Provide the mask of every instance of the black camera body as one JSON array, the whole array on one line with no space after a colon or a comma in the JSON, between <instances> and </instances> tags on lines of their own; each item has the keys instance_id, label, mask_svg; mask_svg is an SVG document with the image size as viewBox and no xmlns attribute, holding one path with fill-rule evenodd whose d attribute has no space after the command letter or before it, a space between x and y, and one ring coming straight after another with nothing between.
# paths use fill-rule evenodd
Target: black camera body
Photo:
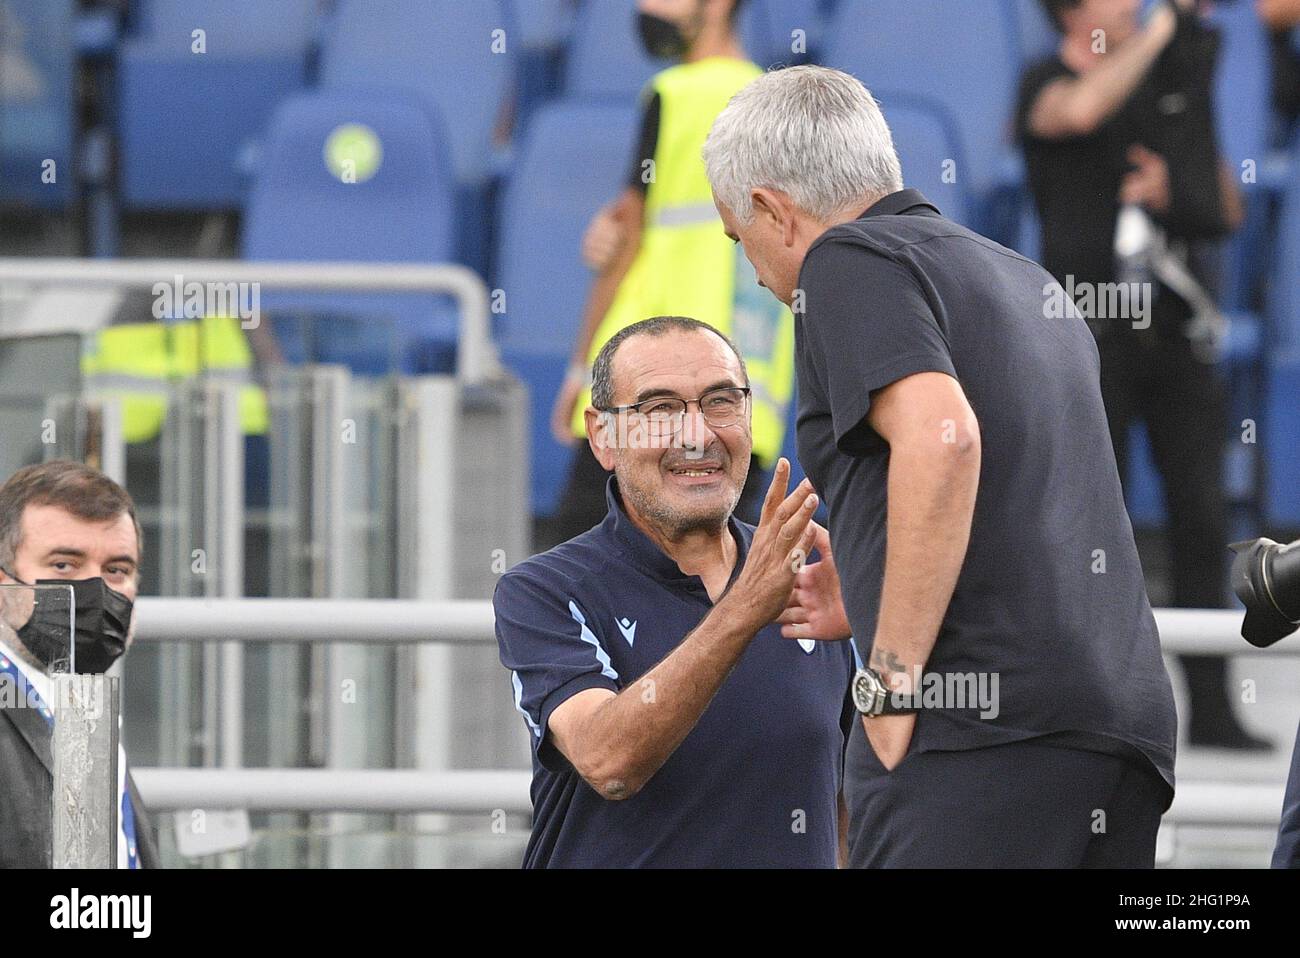
<instances>
[{"instance_id":1,"label":"black camera body","mask_svg":"<svg viewBox=\"0 0 1300 958\"><path fill-rule=\"evenodd\" d=\"M1237 555L1231 568L1231 580L1234 592L1247 608L1242 627L1242 636L1253 645L1263 648L1271 645L1300 628L1300 539L1284 545L1266 538L1233 543L1230 547Z\"/></svg>"}]
</instances>

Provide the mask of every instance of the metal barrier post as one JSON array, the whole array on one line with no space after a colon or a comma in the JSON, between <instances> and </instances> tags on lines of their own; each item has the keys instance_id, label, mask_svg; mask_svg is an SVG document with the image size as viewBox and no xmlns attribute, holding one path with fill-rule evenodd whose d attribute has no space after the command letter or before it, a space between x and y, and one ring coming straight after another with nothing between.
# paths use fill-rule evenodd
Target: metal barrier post
<instances>
[{"instance_id":1,"label":"metal barrier post","mask_svg":"<svg viewBox=\"0 0 1300 958\"><path fill-rule=\"evenodd\" d=\"M54 442L44 445L45 459L68 458L87 463L120 484L125 484L125 449L120 402L112 397L87 397L55 394L46 401L47 418L54 422Z\"/></svg>"},{"instance_id":2,"label":"metal barrier post","mask_svg":"<svg viewBox=\"0 0 1300 958\"><path fill-rule=\"evenodd\" d=\"M396 445L397 463L398 594L401 598L427 600L449 599L453 596L455 528L454 487L457 421L460 393L455 380L448 377L427 377L401 383L397 395ZM447 770L451 759L451 683L452 649L423 643L399 652L398 765L429 771ZM418 844L414 862L421 867L436 867L446 862L441 845L432 850L424 843ZM421 814L414 823L419 833L445 830L446 818Z\"/></svg>"},{"instance_id":3,"label":"metal barrier post","mask_svg":"<svg viewBox=\"0 0 1300 958\"><path fill-rule=\"evenodd\" d=\"M52 740L53 776L52 867L100 869L117 867L118 833L118 809L119 695L118 680L111 676L61 673L52 675L52 707L55 717Z\"/></svg>"},{"instance_id":4,"label":"metal barrier post","mask_svg":"<svg viewBox=\"0 0 1300 958\"><path fill-rule=\"evenodd\" d=\"M244 559L244 451L239 409L240 385L207 375L172 386L160 443L160 582L165 594L232 599L243 595ZM233 768L243 767L244 707L243 644L212 639L198 648L170 648L160 658L160 704L164 753L178 764ZM204 818L207 843L237 842L248 830L246 813L233 812ZM182 811L174 820L180 831L192 827L191 815Z\"/></svg>"}]
</instances>

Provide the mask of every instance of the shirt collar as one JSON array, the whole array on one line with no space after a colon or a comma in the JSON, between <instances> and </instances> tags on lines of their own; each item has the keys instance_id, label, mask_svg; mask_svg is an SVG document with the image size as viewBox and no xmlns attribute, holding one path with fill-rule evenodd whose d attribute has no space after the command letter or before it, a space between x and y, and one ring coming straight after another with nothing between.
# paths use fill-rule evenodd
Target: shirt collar
<instances>
[{"instance_id":1,"label":"shirt collar","mask_svg":"<svg viewBox=\"0 0 1300 958\"><path fill-rule=\"evenodd\" d=\"M607 515L602 524L616 540L627 557L637 566L660 580L704 587L700 576L683 574L675 560L668 555L630 519L623 505L616 477L611 475L606 485ZM729 588L743 567L752 537L753 527L739 521L733 515L728 517L728 528L737 546L737 558L728 583Z\"/></svg>"},{"instance_id":2,"label":"shirt collar","mask_svg":"<svg viewBox=\"0 0 1300 958\"><path fill-rule=\"evenodd\" d=\"M921 215L941 215L940 210L929 201L925 197L919 190L909 188L891 193L879 199L857 218L861 219L879 215L895 215L915 212Z\"/></svg>"}]
</instances>

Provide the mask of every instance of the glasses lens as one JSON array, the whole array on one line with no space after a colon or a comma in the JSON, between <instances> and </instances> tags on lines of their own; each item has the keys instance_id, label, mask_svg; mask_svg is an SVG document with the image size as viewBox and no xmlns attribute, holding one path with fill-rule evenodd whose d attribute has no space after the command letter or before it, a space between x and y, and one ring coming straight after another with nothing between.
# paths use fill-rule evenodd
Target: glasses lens
<instances>
[{"instance_id":1,"label":"glasses lens","mask_svg":"<svg viewBox=\"0 0 1300 958\"><path fill-rule=\"evenodd\" d=\"M683 400L666 397L651 402L641 408L640 412L644 419L650 437L661 438L673 436L679 430L686 404Z\"/></svg>"},{"instance_id":2,"label":"glasses lens","mask_svg":"<svg viewBox=\"0 0 1300 958\"><path fill-rule=\"evenodd\" d=\"M711 425L722 426L731 425L738 421L744 408L745 394L742 388L725 388L708 393L700 400L704 417Z\"/></svg>"}]
</instances>

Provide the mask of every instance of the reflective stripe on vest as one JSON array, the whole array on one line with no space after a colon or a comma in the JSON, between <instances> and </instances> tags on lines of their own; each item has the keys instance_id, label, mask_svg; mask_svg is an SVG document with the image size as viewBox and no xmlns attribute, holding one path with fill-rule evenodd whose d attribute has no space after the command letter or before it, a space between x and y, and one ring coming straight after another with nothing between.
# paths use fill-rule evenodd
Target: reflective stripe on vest
<instances>
[{"instance_id":1,"label":"reflective stripe on vest","mask_svg":"<svg viewBox=\"0 0 1300 958\"><path fill-rule=\"evenodd\" d=\"M657 315L683 315L703 321L733 339L745 360L753 393L753 455L769 468L781 452L794 375L793 317L787 309L760 287L744 254L725 235L700 153L710 127L733 94L763 72L748 61L717 57L668 68L652 78L646 92L660 95L660 118L653 177L647 188L641 247L595 334L588 357L589 364L614 334L635 322ZM590 401L590 390L584 390L573 413L572 428L577 436L585 436L584 411Z\"/></svg>"},{"instance_id":2,"label":"reflective stripe on vest","mask_svg":"<svg viewBox=\"0 0 1300 958\"><path fill-rule=\"evenodd\" d=\"M695 225L703 223L720 223L716 206L711 202L706 204L689 204L678 206L664 207L658 210L654 225L668 228Z\"/></svg>"}]
</instances>

